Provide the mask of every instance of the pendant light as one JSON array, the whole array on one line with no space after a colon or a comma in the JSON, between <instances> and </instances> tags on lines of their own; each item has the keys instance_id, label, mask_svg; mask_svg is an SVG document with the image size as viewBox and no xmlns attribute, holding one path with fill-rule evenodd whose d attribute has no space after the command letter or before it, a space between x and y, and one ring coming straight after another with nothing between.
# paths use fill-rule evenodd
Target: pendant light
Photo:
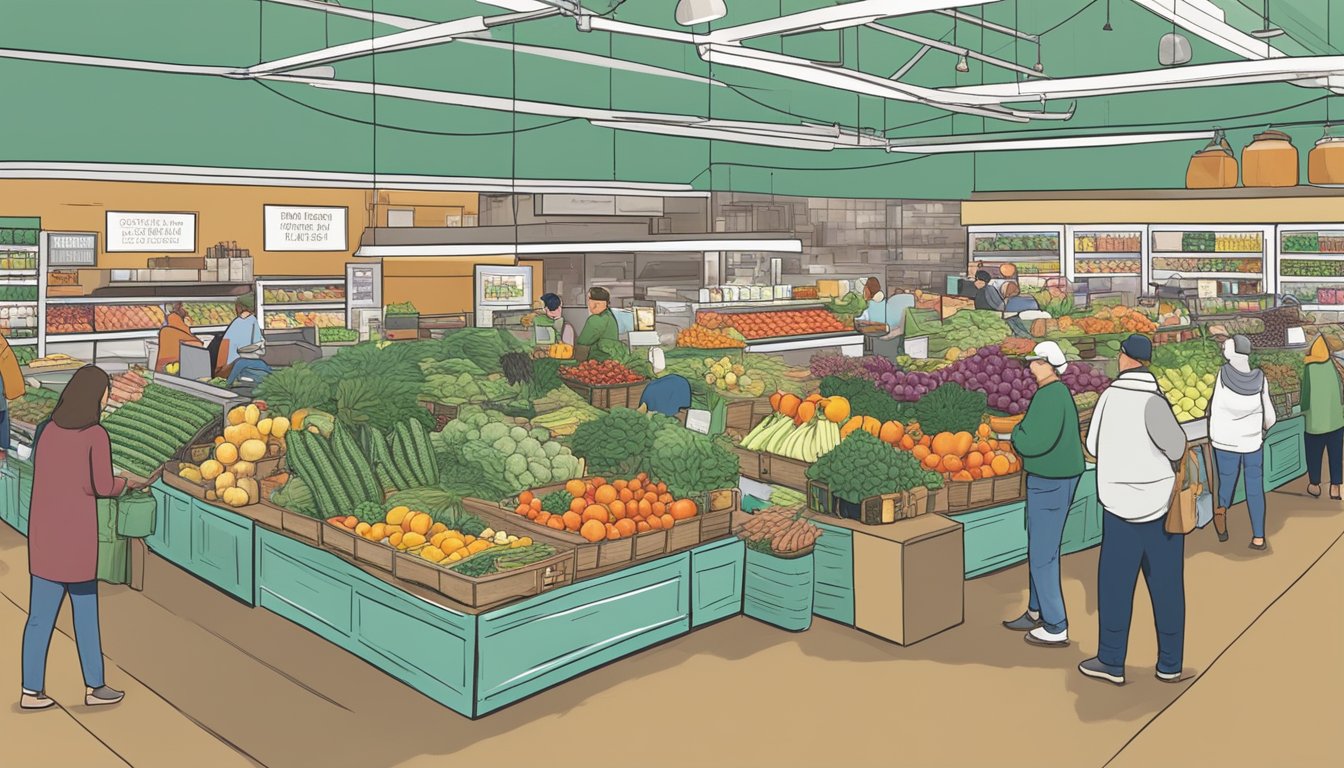
<instances>
[{"instance_id":1,"label":"pendant light","mask_svg":"<svg viewBox=\"0 0 1344 768\"><path fill-rule=\"evenodd\" d=\"M959 56L954 70L959 73L965 73L969 72L969 67L968 58L964 50ZM958 18L954 15L953 28L953 45L957 46Z\"/></svg>"},{"instance_id":2,"label":"pendant light","mask_svg":"<svg viewBox=\"0 0 1344 768\"><path fill-rule=\"evenodd\" d=\"M675 21L682 26L693 26L722 19L727 13L726 5L724 0L679 0L675 10Z\"/></svg>"},{"instance_id":3,"label":"pendant light","mask_svg":"<svg viewBox=\"0 0 1344 768\"><path fill-rule=\"evenodd\" d=\"M1106 20L1102 30L1108 32L1113 30L1110 19L1111 5L1109 0L1106 1Z\"/></svg>"},{"instance_id":4,"label":"pendant light","mask_svg":"<svg viewBox=\"0 0 1344 768\"><path fill-rule=\"evenodd\" d=\"M1262 16L1263 28L1249 33L1254 37L1261 39L1269 39L1280 36L1284 34L1284 30L1273 26L1270 21L1269 0L1265 0L1264 5L1264 11Z\"/></svg>"}]
</instances>

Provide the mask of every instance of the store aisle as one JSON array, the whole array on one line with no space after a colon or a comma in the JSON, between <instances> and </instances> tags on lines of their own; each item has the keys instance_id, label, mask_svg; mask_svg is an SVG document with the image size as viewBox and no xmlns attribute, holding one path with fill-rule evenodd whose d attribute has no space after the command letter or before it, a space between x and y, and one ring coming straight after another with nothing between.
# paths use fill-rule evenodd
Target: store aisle
<instances>
[{"instance_id":1,"label":"store aisle","mask_svg":"<svg viewBox=\"0 0 1344 768\"><path fill-rule=\"evenodd\" d=\"M1245 550L1246 520L1241 508L1231 514L1233 541L1219 546L1210 529L1191 538L1188 557L1189 621L1187 672L1208 674L1192 683L1170 686L1152 679L1153 630L1146 597L1137 601L1131 649L1130 684L1121 689L1082 679L1073 666L1095 650L1095 549L1063 560L1074 645L1062 650L1032 648L997 625L1025 600L1025 570L1020 567L966 583L966 624L906 649L823 620L797 636L739 617L595 671L474 723L442 708L353 657L272 614L248 608L161 561L152 560L145 593L105 588L104 628L113 684L125 683L132 697L116 712L53 714L49 727L77 731L83 723L137 768L181 765L185 753L200 767L255 762L278 768L323 764L372 768L443 765L447 759L485 759L494 764L601 765L601 755L620 765L633 755L645 766L712 764L718 755L737 765L791 766L841 760L853 765L1039 765L1037 745L1048 744L1055 763L1099 767L1121 752L1117 765L1157 764L1194 741L1231 766L1246 765L1234 738L1218 745L1205 729L1215 722L1229 735L1251 730L1229 710L1239 702L1276 700L1257 731L1271 735L1264 754L1303 756L1296 764L1316 764L1309 756L1339 747L1335 731L1313 725L1326 715L1320 692L1344 687L1344 668L1320 645L1338 637L1344 609L1337 595L1344 544L1321 556L1344 532L1339 505L1308 499L1297 484L1270 496L1268 557ZM5 527L0 530L0 590L18 607L26 603L22 538ZM17 636L22 618L12 605L1 615L8 682L17 691ZM53 688L78 690L77 669L69 637L58 637ZM80 758L83 739L51 738L63 764L100 765ZM2 711L4 733L24 732L19 713Z\"/></svg>"}]
</instances>

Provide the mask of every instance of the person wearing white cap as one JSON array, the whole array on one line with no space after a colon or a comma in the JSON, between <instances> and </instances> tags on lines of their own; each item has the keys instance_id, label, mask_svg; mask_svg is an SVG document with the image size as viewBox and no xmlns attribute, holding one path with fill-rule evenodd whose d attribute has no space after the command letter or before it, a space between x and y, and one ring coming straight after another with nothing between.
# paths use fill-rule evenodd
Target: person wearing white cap
<instances>
[{"instance_id":1,"label":"person wearing white cap","mask_svg":"<svg viewBox=\"0 0 1344 768\"><path fill-rule=\"evenodd\" d=\"M1067 617L1060 579L1060 553L1065 523L1084 468L1080 419L1071 394L1060 378L1067 368L1067 361L1058 343L1047 341L1037 344L1029 359L1029 368L1038 386L1025 415L1011 435L1012 448L1022 457L1026 478L1026 522L1028 538L1029 598L1027 611L1016 619L1003 623L1008 629L1027 632L1024 638L1030 644L1049 647L1068 646Z\"/></svg>"}]
</instances>

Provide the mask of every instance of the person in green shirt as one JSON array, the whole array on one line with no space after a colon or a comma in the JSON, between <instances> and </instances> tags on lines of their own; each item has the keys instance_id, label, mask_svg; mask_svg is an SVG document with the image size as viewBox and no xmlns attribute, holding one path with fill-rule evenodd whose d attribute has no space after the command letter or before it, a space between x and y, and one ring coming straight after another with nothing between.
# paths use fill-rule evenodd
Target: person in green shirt
<instances>
[{"instance_id":1,"label":"person in green shirt","mask_svg":"<svg viewBox=\"0 0 1344 768\"><path fill-rule=\"evenodd\" d=\"M610 294L605 288L595 287L589 291L587 304L591 315L585 323L583 329L576 340L574 345L584 348L584 353L603 340L619 341L618 321L610 308Z\"/></svg>"},{"instance_id":2,"label":"person in green shirt","mask_svg":"<svg viewBox=\"0 0 1344 768\"><path fill-rule=\"evenodd\" d=\"M1323 459L1329 454L1330 499L1340 500L1344 471L1344 396L1341 392L1341 367L1332 356L1328 340L1321 334L1313 343L1305 359L1301 396L1305 427L1304 437L1309 484L1307 490L1314 497L1321 496L1322 467Z\"/></svg>"},{"instance_id":3,"label":"person in green shirt","mask_svg":"<svg viewBox=\"0 0 1344 768\"><path fill-rule=\"evenodd\" d=\"M554 342L567 344L572 346L575 342L574 330L572 326L564 321L562 313L562 305L560 297L554 293L547 293L539 297L542 307L535 313L531 322L536 326L551 328L554 334Z\"/></svg>"},{"instance_id":4,"label":"person in green shirt","mask_svg":"<svg viewBox=\"0 0 1344 768\"><path fill-rule=\"evenodd\" d=\"M1028 366L1039 385L1026 413L1011 435L1012 448L1022 457L1026 480L1026 522L1028 538L1029 604L1025 614L1004 624L1008 629L1026 632L1024 640L1033 645L1059 647L1068 645L1067 617L1060 579L1060 552L1066 520L1084 468L1080 420L1071 393L1059 377L1068 368L1065 356L1057 343L1049 341L1037 344Z\"/></svg>"}]
</instances>

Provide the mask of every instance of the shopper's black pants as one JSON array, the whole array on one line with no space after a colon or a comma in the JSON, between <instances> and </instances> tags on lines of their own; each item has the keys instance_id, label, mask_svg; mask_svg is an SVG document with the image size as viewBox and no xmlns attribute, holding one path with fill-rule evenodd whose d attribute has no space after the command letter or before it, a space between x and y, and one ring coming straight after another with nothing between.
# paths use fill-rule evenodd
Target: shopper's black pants
<instances>
[{"instance_id":1,"label":"shopper's black pants","mask_svg":"<svg viewBox=\"0 0 1344 768\"><path fill-rule=\"evenodd\" d=\"M1317 485L1321 484L1323 458L1328 455L1330 484L1335 485L1344 484L1344 429L1339 429L1332 432L1320 434L1306 433L1304 437L1307 468L1310 484Z\"/></svg>"}]
</instances>

